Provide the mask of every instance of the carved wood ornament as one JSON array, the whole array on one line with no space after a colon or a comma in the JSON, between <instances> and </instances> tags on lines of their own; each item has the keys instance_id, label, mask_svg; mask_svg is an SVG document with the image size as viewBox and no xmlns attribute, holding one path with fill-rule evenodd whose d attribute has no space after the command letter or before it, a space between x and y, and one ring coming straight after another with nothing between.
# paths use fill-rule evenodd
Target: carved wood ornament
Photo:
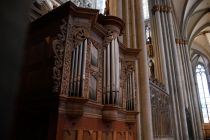
<instances>
[{"instance_id":1,"label":"carved wood ornament","mask_svg":"<svg viewBox=\"0 0 210 140\"><path fill-rule=\"evenodd\" d=\"M55 56L54 56L56 61L55 62L53 69L54 88L53 89L54 92L58 92L61 95L67 96L68 94L69 88L70 70L72 53L73 48L77 46L89 36L89 30L88 28L81 25L71 25L72 19L70 16L69 18L68 25L64 19L63 21L64 23L65 24L61 25L60 30L61 33L57 35L57 39L53 41L53 49ZM61 69L63 65L63 69L61 71ZM59 91L60 88L60 93ZM66 39L65 37L66 35Z\"/></svg>"}]
</instances>

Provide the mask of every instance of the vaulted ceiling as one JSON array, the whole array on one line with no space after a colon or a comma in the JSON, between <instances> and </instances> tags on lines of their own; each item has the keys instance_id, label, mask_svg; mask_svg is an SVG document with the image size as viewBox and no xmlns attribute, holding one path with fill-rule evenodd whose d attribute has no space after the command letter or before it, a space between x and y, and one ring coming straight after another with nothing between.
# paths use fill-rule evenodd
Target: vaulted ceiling
<instances>
[{"instance_id":1,"label":"vaulted ceiling","mask_svg":"<svg viewBox=\"0 0 210 140\"><path fill-rule=\"evenodd\" d=\"M174 8L175 14L180 31L183 38L189 41L189 45L194 49L198 50L210 56L210 34L208 34L210 31L210 0L172 0Z\"/></svg>"}]
</instances>

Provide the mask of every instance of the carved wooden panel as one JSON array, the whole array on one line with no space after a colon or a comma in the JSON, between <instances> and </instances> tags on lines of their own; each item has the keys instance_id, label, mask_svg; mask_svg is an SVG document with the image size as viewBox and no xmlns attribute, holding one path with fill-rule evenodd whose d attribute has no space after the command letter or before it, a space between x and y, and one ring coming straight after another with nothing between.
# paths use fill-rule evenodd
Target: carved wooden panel
<instances>
[{"instance_id":1,"label":"carved wooden panel","mask_svg":"<svg viewBox=\"0 0 210 140\"><path fill-rule=\"evenodd\" d=\"M63 139L64 140L76 140L77 136L77 131L76 130L72 130L68 129L69 130L64 130Z\"/></svg>"},{"instance_id":2,"label":"carved wooden panel","mask_svg":"<svg viewBox=\"0 0 210 140\"><path fill-rule=\"evenodd\" d=\"M83 140L97 140L97 131L89 130L84 130L83 136Z\"/></svg>"}]
</instances>

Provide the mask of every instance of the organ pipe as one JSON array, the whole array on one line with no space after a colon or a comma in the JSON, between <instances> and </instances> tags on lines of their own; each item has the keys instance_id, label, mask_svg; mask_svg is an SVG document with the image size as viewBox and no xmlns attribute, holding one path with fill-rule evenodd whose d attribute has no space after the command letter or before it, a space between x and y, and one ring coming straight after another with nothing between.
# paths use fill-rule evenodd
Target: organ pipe
<instances>
[{"instance_id":1,"label":"organ pipe","mask_svg":"<svg viewBox=\"0 0 210 140\"><path fill-rule=\"evenodd\" d=\"M86 61L87 49L87 39L84 41L79 45L73 49L72 54L73 54L72 57L71 71L70 84L70 96L77 96L81 97L82 95L82 91L84 87L83 86L83 81L85 78Z\"/></svg>"},{"instance_id":2,"label":"organ pipe","mask_svg":"<svg viewBox=\"0 0 210 140\"><path fill-rule=\"evenodd\" d=\"M78 65L77 80L77 84L76 89L77 87L76 93L78 97L80 93L79 94L80 90L80 86L81 78L80 78L82 70L81 72L82 61L83 49L83 44L82 42L78 48L79 48Z\"/></svg>"},{"instance_id":3,"label":"organ pipe","mask_svg":"<svg viewBox=\"0 0 210 140\"><path fill-rule=\"evenodd\" d=\"M112 84L111 88L112 92L111 93L112 95L111 100L112 98L111 103L114 103L115 97L115 91L116 93L115 85L116 85L115 81L116 83L115 78L116 73L117 74L115 70L115 63L116 65L115 60L115 44L114 39L111 43L111 72L112 70L111 75L111 79L110 77Z\"/></svg>"},{"instance_id":4,"label":"organ pipe","mask_svg":"<svg viewBox=\"0 0 210 140\"><path fill-rule=\"evenodd\" d=\"M128 73L126 83L127 83L126 86L126 92L127 98L126 105L126 109L132 111L130 110L134 110L134 106L135 102L134 103L135 95L135 82L134 75L134 71L132 71Z\"/></svg>"},{"instance_id":5,"label":"organ pipe","mask_svg":"<svg viewBox=\"0 0 210 140\"><path fill-rule=\"evenodd\" d=\"M106 78L107 74L106 71L107 73L107 58L106 60L107 56L107 51L108 50L104 49L104 67L103 72L104 70L103 79L103 102L105 105L106 97L106 88L107 82L106 84L107 76Z\"/></svg>"},{"instance_id":6,"label":"organ pipe","mask_svg":"<svg viewBox=\"0 0 210 140\"><path fill-rule=\"evenodd\" d=\"M110 71L111 73L110 69L111 65L110 67L110 45L108 45L107 48L107 56L105 57L108 57L104 59L107 59L107 103L110 104L109 100L110 98Z\"/></svg>"},{"instance_id":7,"label":"organ pipe","mask_svg":"<svg viewBox=\"0 0 210 140\"><path fill-rule=\"evenodd\" d=\"M103 84L105 97L103 97L104 99L104 103L109 104L115 104L115 105L119 103L119 96L118 98L119 88L120 84L119 83L120 79L119 78L120 71L119 70L119 48L118 41L117 39L113 39L107 46L104 51L104 75Z\"/></svg>"}]
</instances>

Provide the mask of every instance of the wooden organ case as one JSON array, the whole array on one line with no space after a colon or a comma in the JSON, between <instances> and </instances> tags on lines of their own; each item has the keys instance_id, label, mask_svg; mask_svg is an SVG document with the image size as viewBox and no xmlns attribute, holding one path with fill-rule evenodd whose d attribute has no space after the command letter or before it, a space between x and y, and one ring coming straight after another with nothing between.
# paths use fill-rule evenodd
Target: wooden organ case
<instances>
[{"instance_id":1,"label":"wooden organ case","mask_svg":"<svg viewBox=\"0 0 210 140\"><path fill-rule=\"evenodd\" d=\"M124 26L123 21L117 17L100 15L98 10L76 7L72 2L68 2L63 5L43 16L32 23L29 33L28 45L25 52L24 75L22 79L22 92L29 94L32 90L41 91L41 94L33 93L31 101L38 111L40 107L44 112L48 112L47 119L46 127L47 131L47 139L66 140L136 140L136 116L138 113L136 110L137 104L136 93L137 95L136 73L135 69L138 58L139 49L131 49L127 47L120 42L118 37L122 34ZM50 106L57 99L58 105ZM48 111L54 107L54 113ZM26 83L27 85L27 90L23 87ZM51 96L57 98L52 100ZM34 71L32 66L36 67ZM27 81L35 81L29 83ZM37 102L33 102L35 98ZM41 96L47 96L44 98Z\"/></svg>"}]
</instances>

